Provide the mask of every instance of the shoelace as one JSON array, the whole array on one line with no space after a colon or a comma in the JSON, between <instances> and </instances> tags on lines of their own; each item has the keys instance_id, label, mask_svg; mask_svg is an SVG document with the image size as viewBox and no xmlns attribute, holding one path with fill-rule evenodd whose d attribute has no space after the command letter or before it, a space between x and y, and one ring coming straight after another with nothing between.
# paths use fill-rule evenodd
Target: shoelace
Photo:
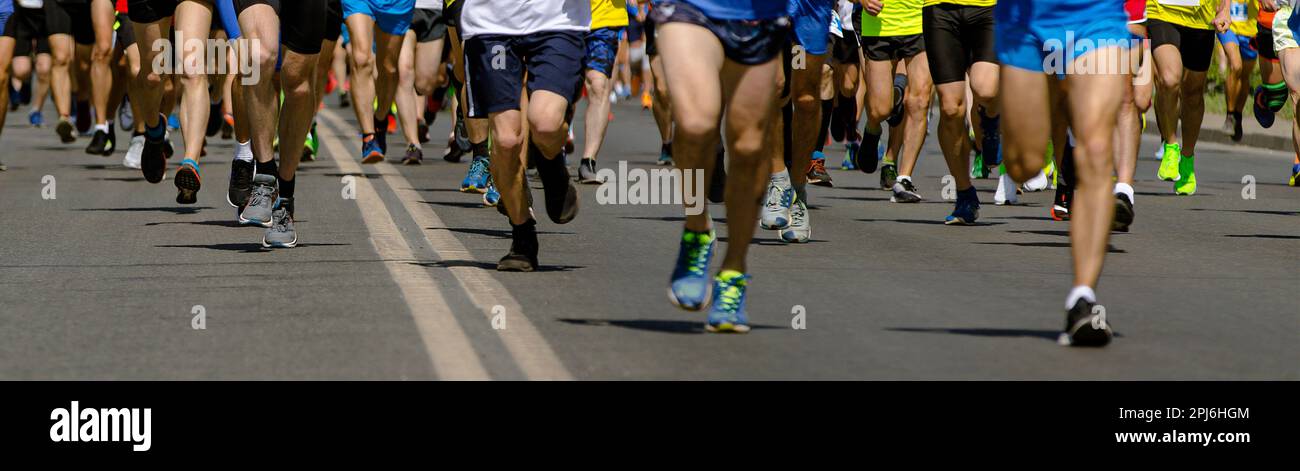
<instances>
[{"instance_id":1,"label":"shoelace","mask_svg":"<svg viewBox=\"0 0 1300 471\"><path fill-rule=\"evenodd\" d=\"M286 209L277 209L273 215L273 231L278 232L287 232L292 226L292 218Z\"/></svg>"},{"instance_id":2,"label":"shoelace","mask_svg":"<svg viewBox=\"0 0 1300 471\"><path fill-rule=\"evenodd\" d=\"M799 204L794 204L792 208L791 219L791 227L803 225L804 219L806 215L806 210L804 205L801 203Z\"/></svg>"},{"instance_id":3,"label":"shoelace","mask_svg":"<svg viewBox=\"0 0 1300 471\"><path fill-rule=\"evenodd\" d=\"M781 208L789 205L792 197L793 191L787 191L775 185L770 185L766 205L769 208Z\"/></svg>"},{"instance_id":4,"label":"shoelace","mask_svg":"<svg viewBox=\"0 0 1300 471\"><path fill-rule=\"evenodd\" d=\"M471 167L469 173L476 178L479 178L483 173L487 172L487 165L485 159L473 159L475 160L471 163Z\"/></svg>"},{"instance_id":5,"label":"shoelace","mask_svg":"<svg viewBox=\"0 0 1300 471\"><path fill-rule=\"evenodd\" d=\"M715 303L719 310L729 313L735 313L739 310L742 297L742 293L741 288L735 283L744 280L744 277L737 277L730 280L719 280L719 294L716 298Z\"/></svg>"},{"instance_id":6,"label":"shoelace","mask_svg":"<svg viewBox=\"0 0 1300 471\"><path fill-rule=\"evenodd\" d=\"M900 183L906 191L915 193L916 189L911 180L902 180Z\"/></svg>"},{"instance_id":7,"label":"shoelace","mask_svg":"<svg viewBox=\"0 0 1300 471\"><path fill-rule=\"evenodd\" d=\"M826 173L825 167L825 163L824 159L812 159L810 166L810 173L822 174Z\"/></svg>"},{"instance_id":8,"label":"shoelace","mask_svg":"<svg viewBox=\"0 0 1300 471\"><path fill-rule=\"evenodd\" d=\"M704 276L708 267L708 262L707 249L710 243L704 243L697 238L695 241L683 241L688 244L686 257L688 261L687 270L691 274L697 276Z\"/></svg>"},{"instance_id":9,"label":"shoelace","mask_svg":"<svg viewBox=\"0 0 1300 471\"><path fill-rule=\"evenodd\" d=\"M265 200L269 199L274 190L271 187L263 185L255 185L248 201L248 206L257 206L262 204Z\"/></svg>"}]
</instances>

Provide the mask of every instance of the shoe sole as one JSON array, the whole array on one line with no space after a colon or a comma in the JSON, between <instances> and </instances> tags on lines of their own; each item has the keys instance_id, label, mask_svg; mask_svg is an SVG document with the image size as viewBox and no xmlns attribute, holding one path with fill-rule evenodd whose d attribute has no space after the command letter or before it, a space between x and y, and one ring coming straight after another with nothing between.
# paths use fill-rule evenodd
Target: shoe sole
<instances>
[{"instance_id":1,"label":"shoe sole","mask_svg":"<svg viewBox=\"0 0 1300 471\"><path fill-rule=\"evenodd\" d=\"M912 204L920 202L922 200L919 198L914 199L908 198L900 200L897 196L891 196L890 201L892 203L908 204Z\"/></svg>"},{"instance_id":2,"label":"shoe sole","mask_svg":"<svg viewBox=\"0 0 1300 471\"><path fill-rule=\"evenodd\" d=\"M673 306L677 307L679 309L690 312L697 312L702 310L711 304L711 295L712 291L711 289L707 290L703 301L697 306L690 306L680 303L679 301L673 293L671 286L667 290L668 297Z\"/></svg>"},{"instance_id":3,"label":"shoe sole","mask_svg":"<svg viewBox=\"0 0 1300 471\"><path fill-rule=\"evenodd\" d=\"M373 164L381 162L384 160L384 155L380 153L371 153L362 159L361 164Z\"/></svg>"},{"instance_id":4,"label":"shoe sole","mask_svg":"<svg viewBox=\"0 0 1300 471\"><path fill-rule=\"evenodd\" d=\"M818 186L832 188L834 187L833 183L829 180L823 180L819 179L815 181L809 179L808 183Z\"/></svg>"},{"instance_id":5,"label":"shoe sole","mask_svg":"<svg viewBox=\"0 0 1300 471\"><path fill-rule=\"evenodd\" d=\"M779 235L780 239L785 242L794 244L807 243L811 240L811 230L808 230L806 237L799 237L789 238L784 231Z\"/></svg>"},{"instance_id":6,"label":"shoe sole","mask_svg":"<svg viewBox=\"0 0 1300 471\"><path fill-rule=\"evenodd\" d=\"M1068 210L1065 210L1057 206L1053 206L1053 207L1050 211L1051 218L1055 221L1068 221L1070 217Z\"/></svg>"},{"instance_id":7,"label":"shoe sole","mask_svg":"<svg viewBox=\"0 0 1300 471\"><path fill-rule=\"evenodd\" d=\"M197 194L201 187L201 178L191 167L185 166L178 170L174 178L174 183L178 190L176 200L178 204L193 204L197 202Z\"/></svg>"},{"instance_id":8,"label":"shoe sole","mask_svg":"<svg viewBox=\"0 0 1300 471\"><path fill-rule=\"evenodd\" d=\"M743 324L723 323L716 326L706 323L705 328L706 331L712 333L734 333L741 334L748 333L751 328L747 325Z\"/></svg>"},{"instance_id":9,"label":"shoe sole","mask_svg":"<svg viewBox=\"0 0 1300 471\"><path fill-rule=\"evenodd\" d=\"M296 247L298 239L297 240L296 233L293 240L289 242L285 243L274 242L270 242L264 237L262 244L262 248L292 248Z\"/></svg>"},{"instance_id":10,"label":"shoe sole","mask_svg":"<svg viewBox=\"0 0 1300 471\"><path fill-rule=\"evenodd\" d=\"M155 158L151 158L147 155L141 155L140 168L144 177L149 183L156 184L160 182L165 178L166 164L165 154L160 151L159 155Z\"/></svg>"},{"instance_id":11,"label":"shoe sole","mask_svg":"<svg viewBox=\"0 0 1300 471\"><path fill-rule=\"evenodd\" d=\"M510 265L499 263L497 267L497 271L504 272L531 272L535 271L535 267L531 264L525 265L520 265L510 264Z\"/></svg>"},{"instance_id":12,"label":"shoe sole","mask_svg":"<svg viewBox=\"0 0 1300 471\"><path fill-rule=\"evenodd\" d=\"M1108 324L1104 329L1096 329L1091 324L1091 317L1079 321L1082 325L1076 328L1075 333L1072 335L1067 332L1062 332L1058 338L1058 343L1063 346L1082 347L1102 347L1108 345L1111 341L1113 337L1113 332Z\"/></svg>"},{"instance_id":13,"label":"shoe sole","mask_svg":"<svg viewBox=\"0 0 1300 471\"><path fill-rule=\"evenodd\" d=\"M767 230L778 230L776 231L784 230L789 228L789 224L788 220L785 220L783 225L777 226L769 225L761 221L760 222L760 228ZM777 222L782 222L781 220Z\"/></svg>"},{"instance_id":14,"label":"shoe sole","mask_svg":"<svg viewBox=\"0 0 1300 471\"><path fill-rule=\"evenodd\" d=\"M244 218L241 213L238 218L239 224L247 226L252 226L266 228L270 228L272 225L272 221L269 220L264 222Z\"/></svg>"},{"instance_id":15,"label":"shoe sole","mask_svg":"<svg viewBox=\"0 0 1300 471\"><path fill-rule=\"evenodd\" d=\"M967 221L963 218L954 218L945 220L944 225L951 225L970 226L974 225L974 221Z\"/></svg>"},{"instance_id":16,"label":"shoe sole","mask_svg":"<svg viewBox=\"0 0 1300 471\"><path fill-rule=\"evenodd\" d=\"M480 188L476 186L463 186L460 188L460 192L465 193L469 193L482 194L486 193L486 188Z\"/></svg>"}]
</instances>

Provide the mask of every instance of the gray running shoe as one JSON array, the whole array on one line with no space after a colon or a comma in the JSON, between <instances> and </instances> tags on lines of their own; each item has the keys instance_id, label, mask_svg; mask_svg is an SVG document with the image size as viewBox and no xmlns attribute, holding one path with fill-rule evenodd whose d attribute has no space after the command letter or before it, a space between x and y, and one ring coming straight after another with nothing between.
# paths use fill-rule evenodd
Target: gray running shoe
<instances>
[{"instance_id":1,"label":"gray running shoe","mask_svg":"<svg viewBox=\"0 0 1300 471\"><path fill-rule=\"evenodd\" d=\"M273 206L278 197L277 181L276 176L259 174L253 178L252 190L249 194L247 202L239 216L239 222L246 225L255 225L270 228L273 222Z\"/></svg>"},{"instance_id":2,"label":"gray running shoe","mask_svg":"<svg viewBox=\"0 0 1300 471\"><path fill-rule=\"evenodd\" d=\"M264 248L291 248L296 246L297 238L293 221L293 198L282 198L278 199L272 211L273 221L271 227L266 230L262 244Z\"/></svg>"},{"instance_id":3,"label":"gray running shoe","mask_svg":"<svg viewBox=\"0 0 1300 471\"><path fill-rule=\"evenodd\" d=\"M790 225L791 211L795 197L794 191L790 183L779 184L774 181L769 181L765 203L761 213L759 225L764 229L775 230L782 230Z\"/></svg>"},{"instance_id":4,"label":"gray running shoe","mask_svg":"<svg viewBox=\"0 0 1300 471\"><path fill-rule=\"evenodd\" d=\"M603 179L598 174L595 167L595 159L587 159L583 158L580 162L578 169L578 182L585 184L598 184L603 183Z\"/></svg>"},{"instance_id":5,"label":"gray running shoe","mask_svg":"<svg viewBox=\"0 0 1300 471\"><path fill-rule=\"evenodd\" d=\"M791 217L789 226L780 232L781 239L790 243L805 243L809 241L811 236L811 227L805 202L801 200L796 200L790 213Z\"/></svg>"},{"instance_id":6,"label":"gray running shoe","mask_svg":"<svg viewBox=\"0 0 1300 471\"><path fill-rule=\"evenodd\" d=\"M893 195L891 197L890 201L894 203L917 203L923 199L918 193L916 188L910 179L898 179L892 188Z\"/></svg>"}]
</instances>

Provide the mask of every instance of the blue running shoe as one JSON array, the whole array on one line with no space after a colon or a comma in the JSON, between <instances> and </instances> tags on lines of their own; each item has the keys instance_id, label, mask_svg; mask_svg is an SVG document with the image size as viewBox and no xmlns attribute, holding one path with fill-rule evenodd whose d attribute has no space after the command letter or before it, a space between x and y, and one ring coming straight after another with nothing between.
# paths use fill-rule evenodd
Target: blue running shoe
<instances>
[{"instance_id":1,"label":"blue running shoe","mask_svg":"<svg viewBox=\"0 0 1300 471\"><path fill-rule=\"evenodd\" d=\"M493 182L489 181L488 186L483 195L483 202L486 207L495 207L499 203L501 195L495 186Z\"/></svg>"},{"instance_id":2,"label":"blue running shoe","mask_svg":"<svg viewBox=\"0 0 1300 471\"><path fill-rule=\"evenodd\" d=\"M1256 86L1253 96L1253 105L1254 115L1261 127L1266 128L1270 128L1273 124L1275 120L1275 114L1267 105L1267 101L1265 89L1263 85Z\"/></svg>"},{"instance_id":3,"label":"blue running shoe","mask_svg":"<svg viewBox=\"0 0 1300 471\"><path fill-rule=\"evenodd\" d=\"M42 113L38 110L33 110L28 114L29 124L33 127L39 128L43 126L44 122Z\"/></svg>"},{"instance_id":4,"label":"blue running shoe","mask_svg":"<svg viewBox=\"0 0 1300 471\"><path fill-rule=\"evenodd\" d=\"M373 164L383 161L385 156L377 141L373 138L366 140L363 137L363 142L361 156L361 162L364 164Z\"/></svg>"},{"instance_id":5,"label":"blue running shoe","mask_svg":"<svg viewBox=\"0 0 1300 471\"><path fill-rule=\"evenodd\" d=\"M713 304L707 318L706 331L723 333L723 332L746 333L750 328L745 310L745 301L747 282L751 277L733 270L724 270L715 277L713 285Z\"/></svg>"},{"instance_id":6,"label":"blue running shoe","mask_svg":"<svg viewBox=\"0 0 1300 471\"><path fill-rule=\"evenodd\" d=\"M460 191L467 193L484 193L489 186L490 173L489 168L489 160L485 157L475 157L471 163L466 175L462 181Z\"/></svg>"},{"instance_id":7,"label":"blue running shoe","mask_svg":"<svg viewBox=\"0 0 1300 471\"><path fill-rule=\"evenodd\" d=\"M841 170L851 170L856 169L853 162L856 157L856 155L860 148L860 144L855 142L849 142L846 146L846 155L840 166Z\"/></svg>"},{"instance_id":8,"label":"blue running shoe","mask_svg":"<svg viewBox=\"0 0 1300 471\"><path fill-rule=\"evenodd\" d=\"M174 113L169 115L167 121L168 128L171 130L177 130L181 128L181 124L179 116Z\"/></svg>"},{"instance_id":9,"label":"blue running shoe","mask_svg":"<svg viewBox=\"0 0 1300 471\"><path fill-rule=\"evenodd\" d=\"M1002 162L1002 154L1000 144L1000 117L989 117L985 116L982 109L979 112L983 132L983 136L981 148L984 158L984 163L986 167L998 167Z\"/></svg>"},{"instance_id":10,"label":"blue running shoe","mask_svg":"<svg viewBox=\"0 0 1300 471\"><path fill-rule=\"evenodd\" d=\"M661 153L657 161L657 165L669 166L673 165L673 160L670 145L661 145Z\"/></svg>"},{"instance_id":11,"label":"blue running shoe","mask_svg":"<svg viewBox=\"0 0 1300 471\"><path fill-rule=\"evenodd\" d=\"M980 207L978 196L973 186L965 190L958 190L956 204L953 213L945 218L945 224L950 225L973 225L977 219Z\"/></svg>"},{"instance_id":12,"label":"blue running shoe","mask_svg":"<svg viewBox=\"0 0 1300 471\"><path fill-rule=\"evenodd\" d=\"M679 308L691 311L698 311L708 304L710 297L710 283L708 277L709 266L715 245L716 234L711 230L705 233L686 230L683 234L675 267L670 281L669 296L672 303Z\"/></svg>"}]
</instances>

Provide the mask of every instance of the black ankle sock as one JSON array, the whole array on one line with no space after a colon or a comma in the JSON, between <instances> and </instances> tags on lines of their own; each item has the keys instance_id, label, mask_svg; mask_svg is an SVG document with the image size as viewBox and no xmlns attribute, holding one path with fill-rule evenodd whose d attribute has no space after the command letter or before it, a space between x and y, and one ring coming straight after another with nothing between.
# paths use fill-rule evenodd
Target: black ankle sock
<instances>
[{"instance_id":1,"label":"black ankle sock","mask_svg":"<svg viewBox=\"0 0 1300 471\"><path fill-rule=\"evenodd\" d=\"M672 155L672 146L671 142L666 142L661 145L661 152L666 154L670 156Z\"/></svg>"},{"instance_id":2,"label":"black ankle sock","mask_svg":"<svg viewBox=\"0 0 1300 471\"><path fill-rule=\"evenodd\" d=\"M165 117L160 116L157 126L151 127L146 124L146 128L144 134L148 140L155 142L163 140L166 135L167 122Z\"/></svg>"},{"instance_id":3,"label":"black ankle sock","mask_svg":"<svg viewBox=\"0 0 1300 471\"><path fill-rule=\"evenodd\" d=\"M474 157L485 157L489 156L489 150L487 140L477 143L471 143L472 153Z\"/></svg>"},{"instance_id":4,"label":"black ankle sock","mask_svg":"<svg viewBox=\"0 0 1300 471\"><path fill-rule=\"evenodd\" d=\"M256 174L267 175L275 175L279 178L278 166L274 160L270 160L265 162L258 161L256 164Z\"/></svg>"},{"instance_id":5,"label":"black ankle sock","mask_svg":"<svg viewBox=\"0 0 1300 471\"><path fill-rule=\"evenodd\" d=\"M286 180L277 175L280 196L287 198L293 198L294 194L295 184L296 179Z\"/></svg>"}]
</instances>

